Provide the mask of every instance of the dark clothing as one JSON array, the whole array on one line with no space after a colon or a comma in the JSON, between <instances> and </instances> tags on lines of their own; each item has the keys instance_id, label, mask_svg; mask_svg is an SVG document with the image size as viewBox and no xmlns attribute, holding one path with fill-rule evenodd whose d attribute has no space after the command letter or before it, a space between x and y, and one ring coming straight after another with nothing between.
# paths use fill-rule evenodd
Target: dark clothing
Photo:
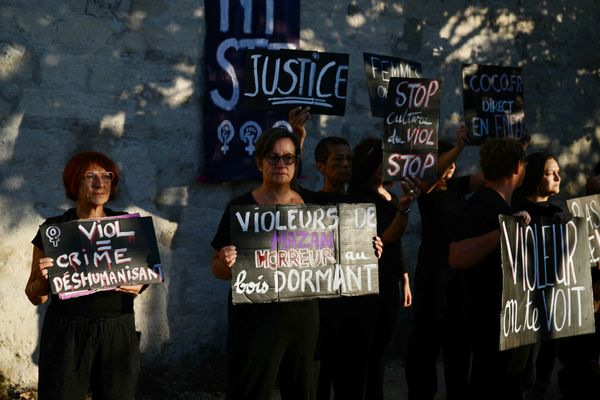
<instances>
[{"instance_id":1,"label":"dark clothing","mask_svg":"<svg viewBox=\"0 0 600 400\"><path fill-rule=\"evenodd\" d=\"M83 400L90 389L93 394L93 399L110 400L134 399L140 367L139 343L136 331L133 310L133 295L111 291L103 291L85 296L62 300L56 295L52 295L44 320L40 341L38 396L40 400ZM76 209L69 209L63 215L47 219L44 223L55 223L66 222L77 219ZM39 230L32 242L36 247L43 249ZM113 216L125 214L105 208L106 216Z\"/></svg>"},{"instance_id":2,"label":"dark clothing","mask_svg":"<svg viewBox=\"0 0 600 400\"><path fill-rule=\"evenodd\" d=\"M275 385L279 383L282 399L313 399L316 393L318 369L317 346L319 327L319 313L317 300L303 301L232 305L230 291L228 303L228 314L229 328L227 342L228 359L227 386L227 399L236 400L271 399ZM248 193L232 200L227 207L221 219L218 230L211 243L215 251L231 244L230 233L230 215L229 210L231 205L248 205L257 204L250 191Z\"/></svg>"},{"instance_id":3,"label":"dark clothing","mask_svg":"<svg viewBox=\"0 0 600 400\"><path fill-rule=\"evenodd\" d=\"M85 317L99 317L103 318L118 317L124 314L132 314L134 297L128 294L116 292L117 291L100 291L93 294L64 300L60 300L58 295L51 295L52 301L50 307L60 309L61 314ZM43 224L54 224L77 220L76 209L72 208L59 216L48 218ZM41 234L38 229L36 236L32 241L33 245L43 250ZM125 212L114 211L106 207L104 210L107 216L115 216L127 214Z\"/></svg>"},{"instance_id":4,"label":"dark clothing","mask_svg":"<svg viewBox=\"0 0 600 400\"><path fill-rule=\"evenodd\" d=\"M320 327L320 363L317 400L329 400L333 386L333 398L340 400L363 400L367 374L367 362L373 334L373 326L377 319L378 306L379 302L377 296L368 296L344 297L328 299L319 299ZM311 198L318 204L357 203L366 200L359 197L346 194L342 194L319 192L314 193ZM301 192L301 196L305 197L305 192Z\"/></svg>"},{"instance_id":5,"label":"dark clothing","mask_svg":"<svg viewBox=\"0 0 600 400\"><path fill-rule=\"evenodd\" d=\"M93 399L111 400L134 399L140 368L139 342L135 329L134 314L124 314L119 317L104 318L72 316L63 314L58 308L49 307L45 316L40 343L38 400L84 400L89 390L93 392Z\"/></svg>"},{"instance_id":6,"label":"dark clothing","mask_svg":"<svg viewBox=\"0 0 600 400\"><path fill-rule=\"evenodd\" d=\"M464 303L458 271L452 269L448 263L449 246L459 221L460 213L466 202L466 196L469 192L470 175L448 180L445 190L434 190L419 197L418 201L422 225L421 243L415 272L412 313L413 319L407 348L406 367L406 375L409 399L434 399L438 386L437 371L437 361L441 349L443 356L446 396L449 400L466 398L470 358L468 333L466 329Z\"/></svg>"},{"instance_id":7,"label":"dark clothing","mask_svg":"<svg viewBox=\"0 0 600 400\"><path fill-rule=\"evenodd\" d=\"M555 215L563 213L563 209L560 207L547 201L545 202L533 202L527 199L524 199L521 201L513 203L513 209L516 211L527 211L531 217L554 217Z\"/></svg>"},{"instance_id":8,"label":"dark clothing","mask_svg":"<svg viewBox=\"0 0 600 400\"><path fill-rule=\"evenodd\" d=\"M537 398L543 398L546 389L550 384L557 354L560 339L554 339L545 341L539 344L539 352L536 361L536 375L535 390ZM513 208L517 211L527 211L532 218L541 217L553 217L563 213L562 208L549 202L533 202L525 198L513 202Z\"/></svg>"},{"instance_id":9,"label":"dark clothing","mask_svg":"<svg viewBox=\"0 0 600 400\"><path fill-rule=\"evenodd\" d=\"M523 399L532 388L535 380L535 359L537 355L537 345L527 345L508 350L499 351L500 317L502 298L502 274L500 250L500 242L497 248L480 262L462 271L466 284L468 325L471 333L472 361L469 392L471 399ZM457 232L454 239L458 241L483 235L499 228L498 215L503 214L510 215L514 213L512 208L506 202L499 193L488 187L483 187L473 194L469 199L461 216L461 222L457 227Z\"/></svg>"},{"instance_id":10,"label":"dark clothing","mask_svg":"<svg viewBox=\"0 0 600 400\"><path fill-rule=\"evenodd\" d=\"M377 296L378 304L377 320L375 324L367 369L366 399L374 400L383 399L383 386L385 353L394 335L400 307L401 298L399 284L403 274L406 270L404 266L401 242L386 244L382 256L379 260L379 295ZM365 202L370 202L376 204L377 218L377 230L380 237L391 224L397 214L397 208L392 201L387 201L375 192L363 194L359 196Z\"/></svg>"}]
</instances>

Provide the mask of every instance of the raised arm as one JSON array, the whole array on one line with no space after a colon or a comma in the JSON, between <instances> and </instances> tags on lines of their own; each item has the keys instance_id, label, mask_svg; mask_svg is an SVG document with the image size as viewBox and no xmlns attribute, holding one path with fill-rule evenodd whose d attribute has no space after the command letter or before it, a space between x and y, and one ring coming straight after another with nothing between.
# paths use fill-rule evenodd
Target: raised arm
<instances>
[{"instance_id":1,"label":"raised arm","mask_svg":"<svg viewBox=\"0 0 600 400\"><path fill-rule=\"evenodd\" d=\"M456 143L453 148L439 156L437 162L437 176L441 178L446 171L456 160L466 145L467 143L467 129L465 124L461 123L456 130ZM423 192L428 193L434 188L437 182L422 181L421 185Z\"/></svg>"},{"instance_id":2,"label":"raised arm","mask_svg":"<svg viewBox=\"0 0 600 400\"><path fill-rule=\"evenodd\" d=\"M304 107L298 106L290 110L288 114L288 121L292 127L293 131L299 136L300 140L300 147L302 150L305 139L307 135L305 125L308 120L310 116L310 107Z\"/></svg>"},{"instance_id":3,"label":"raised arm","mask_svg":"<svg viewBox=\"0 0 600 400\"><path fill-rule=\"evenodd\" d=\"M412 178L408 177L401 181L402 193L399 199L399 205L398 210L392 222L383 233L381 237L384 244L389 243L393 243L399 240L404 233L407 225L411 202L417 198L421 192L420 187L421 183L419 179L414 177Z\"/></svg>"}]
</instances>

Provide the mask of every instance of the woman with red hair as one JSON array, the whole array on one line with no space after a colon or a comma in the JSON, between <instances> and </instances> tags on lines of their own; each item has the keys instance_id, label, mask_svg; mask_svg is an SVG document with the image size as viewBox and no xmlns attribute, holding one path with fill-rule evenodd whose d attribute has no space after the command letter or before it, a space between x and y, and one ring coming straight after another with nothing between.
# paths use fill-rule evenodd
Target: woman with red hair
<instances>
[{"instance_id":1,"label":"woman with red hair","mask_svg":"<svg viewBox=\"0 0 600 400\"><path fill-rule=\"evenodd\" d=\"M144 285L132 286L122 286L115 289L67 299L60 299L58 295L51 295L48 277L48 269L54 267L53 259L45 256L39 230L32 242L34 246L30 276L26 284L25 293L32 304L39 305L51 299L44 320L40 341L38 394L39 400L52 399L84 400L90 390L94 399L134 399L140 365L139 344L135 326L133 306L134 297L144 289ZM64 168L63 182L67 198L74 201L77 205L61 215L47 219L44 223L61 223L73 220L101 218L127 214L105 207L106 203L116 196L120 175L116 164L104 154L96 152L83 152L72 157Z\"/></svg>"}]
</instances>

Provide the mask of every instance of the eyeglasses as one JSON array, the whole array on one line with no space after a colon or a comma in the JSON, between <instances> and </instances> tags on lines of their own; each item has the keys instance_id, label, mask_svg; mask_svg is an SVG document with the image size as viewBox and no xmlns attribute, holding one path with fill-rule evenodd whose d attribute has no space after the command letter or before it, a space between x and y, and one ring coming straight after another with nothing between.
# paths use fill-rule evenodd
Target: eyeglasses
<instances>
[{"instance_id":1,"label":"eyeglasses","mask_svg":"<svg viewBox=\"0 0 600 400\"><path fill-rule=\"evenodd\" d=\"M84 175L84 180L89 184L93 183L96 179L100 180L105 184L111 183L114 178L114 174L111 172L103 172L87 171Z\"/></svg>"},{"instance_id":2,"label":"eyeglasses","mask_svg":"<svg viewBox=\"0 0 600 400\"><path fill-rule=\"evenodd\" d=\"M274 154L271 154L267 156L266 155L265 159L269 165L273 166L277 166L278 165L280 160L283 161L284 165L288 166L293 164L296 162L297 158L296 156L291 154L287 154L282 156L278 156Z\"/></svg>"}]
</instances>

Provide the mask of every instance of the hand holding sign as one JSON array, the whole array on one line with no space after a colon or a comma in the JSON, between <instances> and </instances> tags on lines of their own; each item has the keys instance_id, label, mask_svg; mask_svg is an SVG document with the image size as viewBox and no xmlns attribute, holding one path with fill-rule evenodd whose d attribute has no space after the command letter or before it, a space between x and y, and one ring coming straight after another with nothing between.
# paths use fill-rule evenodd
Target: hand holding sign
<instances>
[{"instance_id":1,"label":"hand holding sign","mask_svg":"<svg viewBox=\"0 0 600 400\"><path fill-rule=\"evenodd\" d=\"M229 268L231 268L236 261L237 257L237 254L236 247L232 245L228 246L224 246L219 252L219 259L223 264Z\"/></svg>"},{"instance_id":2,"label":"hand holding sign","mask_svg":"<svg viewBox=\"0 0 600 400\"><path fill-rule=\"evenodd\" d=\"M288 121L292 127L293 132L294 132L300 137L301 148L307 135L305 125L308 120L310 116L310 107L305 107L299 106L291 109L288 114Z\"/></svg>"},{"instance_id":3,"label":"hand holding sign","mask_svg":"<svg viewBox=\"0 0 600 400\"><path fill-rule=\"evenodd\" d=\"M54 264L52 258L40 256L44 254L38 249L34 250L34 255L32 265L32 271L26 287L26 292L32 303L37 304L33 299L38 299L45 298L50 291L48 272L48 268L51 268Z\"/></svg>"}]
</instances>

